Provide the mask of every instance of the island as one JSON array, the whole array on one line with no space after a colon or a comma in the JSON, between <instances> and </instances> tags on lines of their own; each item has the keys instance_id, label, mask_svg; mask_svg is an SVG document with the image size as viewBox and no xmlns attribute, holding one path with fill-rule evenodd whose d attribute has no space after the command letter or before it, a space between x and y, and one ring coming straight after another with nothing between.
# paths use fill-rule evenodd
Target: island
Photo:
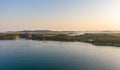
<instances>
[{"instance_id":1,"label":"island","mask_svg":"<svg viewBox=\"0 0 120 70\"><path fill-rule=\"evenodd\" d=\"M42 34L36 34L32 33L34 34L27 33L23 33L21 34L0 34L0 40L14 40L22 38L30 40L35 40L44 41L42 40L47 41L64 41L68 42L66 41L71 42L69 41L73 42L77 42L75 41L79 42L83 42L90 43L94 45L105 46L113 46L120 47L120 33L85 33L80 35L76 35L64 34L44 34L46 33Z\"/></svg>"},{"instance_id":2,"label":"island","mask_svg":"<svg viewBox=\"0 0 120 70\"><path fill-rule=\"evenodd\" d=\"M86 33L82 35L76 35L72 36L67 34L55 34L57 35L53 34L47 34L41 35L43 34L37 35L33 35L35 34L28 35L28 37L26 37L26 39L39 40L56 41L70 41L75 42L75 41L79 42L83 42L90 43L95 45L106 46L115 46L120 47L120 33Z\"/></svg>"}]
</instances>

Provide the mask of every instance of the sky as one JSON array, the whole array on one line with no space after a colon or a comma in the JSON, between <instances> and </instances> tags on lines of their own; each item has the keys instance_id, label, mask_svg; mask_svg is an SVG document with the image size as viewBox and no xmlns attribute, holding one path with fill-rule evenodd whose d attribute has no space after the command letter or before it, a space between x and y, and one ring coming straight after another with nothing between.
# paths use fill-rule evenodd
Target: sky
<instances>
[{"instance_id":1,"label":"sky","mask_svg":"<svg viewBox=\"0 0 120 70\"><path fill-rule=\"evenodd\" d=\"M0 31L4 32L5 31L9 31L28 30L50 30L67 31L93 31L97 30L101 31L106 30L120 30L120 1L118 0L0 0Z\"/></svg>"}]
</instances>

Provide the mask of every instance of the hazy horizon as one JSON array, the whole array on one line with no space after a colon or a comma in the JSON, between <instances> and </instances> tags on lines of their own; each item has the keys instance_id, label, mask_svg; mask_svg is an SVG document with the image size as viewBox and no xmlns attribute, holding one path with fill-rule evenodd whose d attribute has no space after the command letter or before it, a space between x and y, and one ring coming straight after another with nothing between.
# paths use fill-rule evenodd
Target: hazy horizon
<instances>
[{"instance_id":1,"label":"hazy horizon","mask_svg":"<svg viewBox=\"0 0 120 70\"><path fill-rule=\"evenodd\" d=\"M12 31L31 30L46 30L63 31L119 31L120 25L120 1L118 0L79 0L0 0L0 32Z\"/></svg>"},{"instance_id":2,"label":"hazy horizon","mask_svg":"<svg viewBox=\"0 0 120 70\"><path fill-rule=\"evenodd\" d=\"M7 31L1 31L1 33L4 32L2 33L7 32L12 32L25 31L69 31L67 32L71 31L82 32L120 32L120 30L78 30L80 31L74 30L35 30L29 29L31 30L13 30L9 31L11 30Z\"/></svg>"}]
</instances>

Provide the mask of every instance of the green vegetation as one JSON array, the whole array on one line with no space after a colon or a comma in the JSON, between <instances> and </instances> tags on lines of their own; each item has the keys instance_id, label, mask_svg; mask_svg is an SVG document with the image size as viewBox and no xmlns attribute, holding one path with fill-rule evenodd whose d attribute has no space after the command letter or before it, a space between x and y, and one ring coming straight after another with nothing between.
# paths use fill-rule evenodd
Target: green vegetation
<instances>
[{"instance_id":1,"label":"green vegetation","mask_svg":"<svg viewBox=\"0 0 120 70\"><path fill-rule=\"evenodd\" d=\"M91 43L95 45L109 46L120 46L120 35L112 34L113 35L109 34L101 34L97 33L99 34L85 34L78 37L79 39L79 41Z\"/></svg>"},{"instance_id":2,"label":"green vegetation","mask_svg":"<svg viewBox=\"0 0 120 70\"><path fill-rule=\"evenodd\" d=\"M61 35L52 36L54 37L48 39L59 41L74 41L74 36L69 36L65 34L59 34Z\"/></svg>"},{"instance_id":3,"label":"green vegetation","mask_svg":"<svg viewBox=\"0 0 120 70\"><path fill-rule=\"evenodd\" d=\"M48 40L61 41L73 41L74 37L73 36L69 36L65 34L56 35L54 34L48 34L44 35L33 35L32 34L31 39L36 40L45 40L43 39Z\"/></svg>"},{"instance_id":4,"label":"green vegetation","mask_svg":"<svg viewBox=\"0 0 120 70\"><path fill-rule=\"evenodd\" d=\"M32 35L31 39L36 40L44 40L44 36L46 40L61 41L77 41L91 43L95 45L108 46L120 46L120 34L117 33L117 34L112 33L114 34L108 34L94 33L88 33L90 34L87 33L83 35L70 36L65 34L55 35L47 36L49 35L42 36L44 35Z\"/></svg>"},{"instance_id":5,"label":"green vegetation","mask_svg":"<svg viewBox=\"0 0 120 70\"><path fill-rule=\"evenodd\" d=\"M19 39L21 37L17 34L0 34L0 40L10 40L15 39Z\"/></svg>"},{"instance_id":6,"label":"green vegetation","mask_svg":"<svg viewBox=\"0 0 120 70\"><path fill-rule=\"evenodd\" d=\"M65 34L43 34L45 35L41 34L0 34L0 40L12 40L22 38L36 40L44 40L59 41L75 41L84 42L91 43L95 45L108 46L116 46L120 47L120 33L105 33L107 34L103 33L105 34L99 33L85 33L87 34L80 35L72 36Z\"/></svg>"}]
</instances>

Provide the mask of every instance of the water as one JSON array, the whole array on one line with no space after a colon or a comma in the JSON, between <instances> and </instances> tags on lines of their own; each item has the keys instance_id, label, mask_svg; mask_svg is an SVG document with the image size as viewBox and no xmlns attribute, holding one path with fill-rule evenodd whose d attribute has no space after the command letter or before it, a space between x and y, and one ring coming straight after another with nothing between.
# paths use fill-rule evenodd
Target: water
<instances>
[{"instance_id":1,"label":"water","mask_svg":"<svg viewBox=\"0 0 120 70\"><path fill-rule=\"evenodd\" d=\"M45 43L42 41L23 40L1 40L0 43L0 70L120 70L120 48L115 47L103 46L95 46L87 43L73 42L66 42L52 41L48 41Z\"/></svg>"}]
</instances>

